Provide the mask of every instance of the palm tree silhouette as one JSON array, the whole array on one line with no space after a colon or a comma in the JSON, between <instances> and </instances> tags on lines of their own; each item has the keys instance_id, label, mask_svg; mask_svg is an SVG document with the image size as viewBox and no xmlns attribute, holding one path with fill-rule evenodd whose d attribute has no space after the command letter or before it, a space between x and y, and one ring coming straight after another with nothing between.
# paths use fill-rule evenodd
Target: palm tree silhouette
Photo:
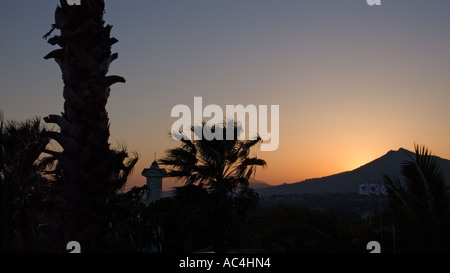
<instances>
[{"instance_id":1,"label":"palm tree silhouette","mask_svg":"<svg viewBox=\"0 0 450 273\"><path fill-rule=\"evenodd\" d=\"M0 182L1 204L1 252L24 252L39 251L43 244L39 226L43 227L45 222L38 216L44 212L47 204L51 203L51 193L52 185L45 176L46 172L52 167L54 160L51 156L47 157L41 156L50 140L46 134L47 130L41 126L40 119L36 118L22 122L5 121L0 111Z\"/></svg>"},{"instance_id":2,"label":"palm tree silhouette","mask_svg":"<svg viewBox=\"0 0 450 273\"><path fill-rule=\"evenodd\" d=\"M106 106L110 93L110 86L118 82L125 82L124 78L117 76L106 76L110 65L119 55L111 53L111 47L118 41L110 36L112 26L104 24L103 17L105 4L103 0L83 0L80 5L68 5L67 1L61 0L55 12L55 23L51 31L43 37L48 38L54 29L59 29L61 34L48 39L49 44L61 47L47 55L44 59L54 59L61 68L64 85L64 112L60 115L51 115L43 119L48 123L58 124L61 132L49 132L49 136L61 145L63 151L58 154L57 175L63 186L61 196L64 201L61 219L66 241L80 241L83 251L106 251L109 238L111 221L108 206L116 191L123 187L127 173L134 165L133 160L127 164L122 163L128 156L124 149L117 151L110 149L109 138L109 120Z\"/></svg>"},{"instance_id":3,"label":"palm tree silhouette","mask_svg":"<svg viewBox=\"0 0 450 273\"><path fill-rule=\"evenodd\" d=\"M444 174L435 157L431 154L427 148L415 145L415 158L405 162L402 166L402 179L385 175L384 179L388 194L388 210L392 214L395 227L398 232L398 243L400 250L418 252L430 252L449 251L450 243L450 202L449 191Z\"/></svg>"},{"instance_id":4,"label":"palm tree silhouette","mask_svg":"<svg viewBox=\"0 0 450 273\"><path fill-rule=\"evenodd\" d=\"M250 156L250 149L262 141L259 137L253 140L236 140L241 128L237 123L229 123L210 125L203 122L202 129L209 125L211 132L222 129L225 136L227 126L232 126L235 140L208 140L204 139L194 140L182 138L180 147L168 150L166 157L160 160L161 164L171 166L167 176L175 177L184 182L184 186L176 188L174 193L176 198L187 205L197 204L203 219L210 228L209 232L214 249L219 252L227 250L226 243L233 230L239 229L241 224L247 219L250 212L256 205L258 201L258 194L249 187L249 178L254 175L257 167L266 167L266 162L262 159ZM198 214L190 216L197 221ZM192 132L197 131L192 126ZM208 236L206 232L202 235Z\"/></svg>"}]
</instances>

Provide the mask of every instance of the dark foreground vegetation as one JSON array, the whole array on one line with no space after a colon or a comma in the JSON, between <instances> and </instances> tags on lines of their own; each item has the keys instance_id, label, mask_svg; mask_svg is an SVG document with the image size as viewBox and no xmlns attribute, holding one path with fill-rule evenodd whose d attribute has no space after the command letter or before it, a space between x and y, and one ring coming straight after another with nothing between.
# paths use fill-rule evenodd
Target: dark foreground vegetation
<instances>
[{"instance_id":1,"label":"dark foreground vegetation","mask_svg":"<svg viewBox=\"0 0 450 273\"><path fill-rule=\"evenodd\" d=\"M385 177L384 181L388 192L387 199L369 207L361 197L340 195L328 196L280 196L261 200L248 181L258 168L267 166L264 160L250 155L251 148L260 143L261 139L245 141L213 140L181 141L179 147L169 150L160 163L170 168L168 174L183 181L183 186L175 189L172 196L158 201L147 207L140 202L148 188L144 186L126 192L122 191L138 159L138 155L130 156L125 148L111 148L109 142L109 120L106 107L112 84L126 82L123 77L106 75L110 65L118 56L110 48L118 41L110 36L112 27L103 23L104 0L82 0L78 7L62 0L56 10L52 30L44 36L49 37L55 28L61 33L48 39L49 44L59 47L47 55L45 59L54 59L61 68L63 82L64 112L60 115L50 115L43 120L57 129L49 129L43 125L40 118L19 122L6 120L0 115L0 184L1 210L0 251L4 253L43 252L67 252L66 247L69 241L79 241L83 252L241 252L365 252L368 241L380 241L383 252L444 252L450 250L450 198L446 179L437 163L425 147L416 147L416 156L402 165L402 177ZM223 125L218 124L208 128L211 132L224 129ZM235 125L235 135L241 130Z\"/></svg>"}]
</instances>

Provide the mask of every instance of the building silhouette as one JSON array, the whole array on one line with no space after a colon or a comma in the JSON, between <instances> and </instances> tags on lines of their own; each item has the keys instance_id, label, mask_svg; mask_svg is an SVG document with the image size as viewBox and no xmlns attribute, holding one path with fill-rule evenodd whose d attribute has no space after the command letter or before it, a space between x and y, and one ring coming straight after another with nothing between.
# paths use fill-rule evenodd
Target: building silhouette
<instances>
[{"instance_id":1,"label":"building silhouette","mask_svg":"<svg viewBox=\"0 0 450 273\"><path fill-rule=\"evenodd\" d=\"M148 205L162 198L162 180L166 175L166 169L160 168L158 164L155 160L150 167L143 170L142 172L142 176L146 177L146 183L148 187L148 192L144 196L142 202L143 203L148 206Z\"/></svg>"}]
</instances>

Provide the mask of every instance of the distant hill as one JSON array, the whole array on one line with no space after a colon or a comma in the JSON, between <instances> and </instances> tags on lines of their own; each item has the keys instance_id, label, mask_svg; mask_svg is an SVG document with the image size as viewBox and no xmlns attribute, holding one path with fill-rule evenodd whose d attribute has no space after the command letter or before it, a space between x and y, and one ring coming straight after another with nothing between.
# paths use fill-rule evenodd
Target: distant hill
<instances>
[{"instance_id":1,"label":"distant hill","mask_svg":"<svg viewBox=\"0 0 450 273\"><path fill-rule=\"evenodd\" d=\"M400 177L401 173L401 164L405 161L415 157L415 153L402 148L396 151L390 151L385 155L366 164L352 171L345 172L321 178L309 179L301 182L290 184L286 184L256 189L260 196L312 193L316 194L327 193L340 193L357 192L359 184L370 182L373 183L382 183L382 177L384 173ZM440 165L444 172L449 182L450 180L450 161L437 157Z\"/></svg>"},{"instance_id":2,"label":"distant hill","mask_svg":"<svg viewBox=\"0 0 450 273\"><path fill-rule=\"evenodd\" d=\"M254 189L258 189L263 188L270 187L273 186L263 181L257 180L253 178L250 178L249 181L250 187Z\"/></svg>"}]
</instances>

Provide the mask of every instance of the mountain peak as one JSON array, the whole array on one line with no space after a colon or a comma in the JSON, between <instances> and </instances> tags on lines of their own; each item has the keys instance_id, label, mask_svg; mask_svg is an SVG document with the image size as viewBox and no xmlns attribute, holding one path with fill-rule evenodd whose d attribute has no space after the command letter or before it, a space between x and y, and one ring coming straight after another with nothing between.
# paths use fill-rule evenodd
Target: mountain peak
<instances>
[{"instance_id":1,"label":"mountain peak","mask_svg":"<svg viewBox=\"0 0 450 273\"><path fill-rule=\"evenodd\" d=\"M404 148L400 147L397 152L409 152L407 153L412 152Z\"/></svg>"},{"instance_id":2,"label":"mountain peak","mask_svg":"<svg viewBox=\"0 0 450 273\"><path fill-rule=\"evenodd\" d=\"M401 147L397 150L391 150L383 156L379 158L374 160L374 161L379 160L383 160L384 158L399 157L404 157L407 155L411 155L415 153L411 151L402 147ZM372 163L373 162L369 162L368 164Z\"/></svg>"},{"instance_id":3,"label":"mountain peak","mask_svg":"<svg viewBox=\"0 0 450 273\"><path fill-rule=\"evenodd\" d=\"M410 153L412 152L402 147L401 147L397 150L391 150L386 154L399 153L406 153L404 152L408 153Z\"/></svg>"},{"instance_id":4,"label":"mountain peak","mask_svg":"<svg viewBox=\"0 0 450 273\"><path fill-rule=\"evenodd\" d=\"M393 150L378 158L354 170L320 178L310 179L301 182L290 184L286 184L257 190L261 196L275 194L287 194L318 193L356 192L359 184L377 181L382 183L384 174L401 177L401 165L407 160L411 160L415 153L400 147L397 151ZM450 177L450 161L445 159L437 158L440 165L447 177Z\"/></svg>"}]
</instances>

